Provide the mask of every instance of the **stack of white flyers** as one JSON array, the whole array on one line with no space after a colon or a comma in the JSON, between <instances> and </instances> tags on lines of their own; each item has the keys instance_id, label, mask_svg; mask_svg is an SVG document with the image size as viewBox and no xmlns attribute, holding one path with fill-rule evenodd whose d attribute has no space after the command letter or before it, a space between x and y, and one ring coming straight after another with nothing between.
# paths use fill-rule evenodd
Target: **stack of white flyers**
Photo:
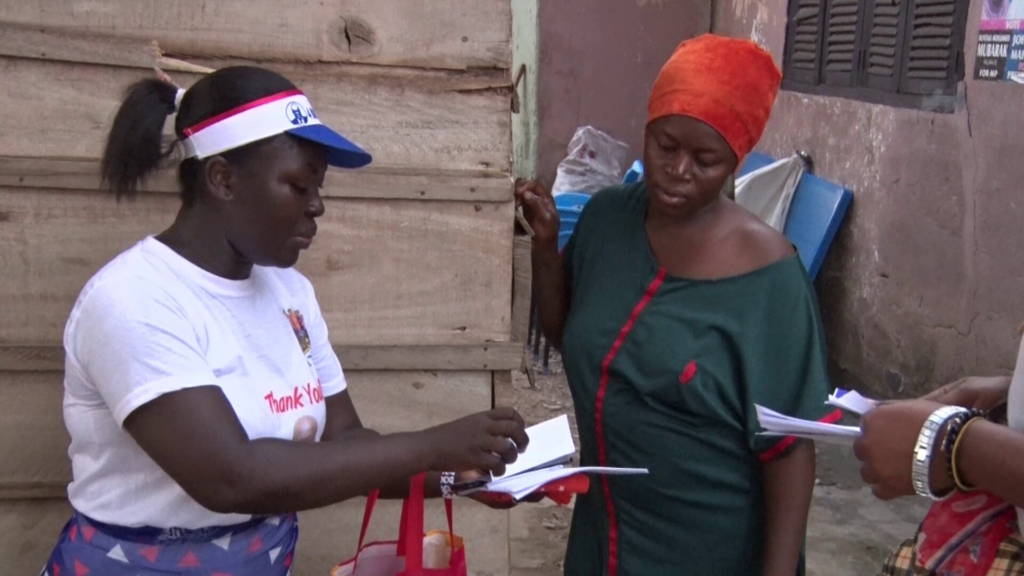
<instances>
[{"instance_id":1,"label":"stack of white flyers","mask_svg":"<svg viewBox=\"0 0 1024 576\"><path fill-rule=\"evenodd\" d=\"M829 443L851 445L860 434L860 428L855 426L847 426L800 419L784 415L759 405L755 405L760 425L767 431L758 434L772 436L794 436Z\"/></svg>"},{"instance_id":2,"label":"stack of white flyers","mask_svg":"<svg viewBox=\"0 0 1024 576\"><path fill-rule=\"evenodd\" d=\"M860 436L860 426L848 426L800 419L784 415L760 405L755 405L759 422L766 431L758 434L770 436L794 436L827 443L850 445ZM877 401L866 398L855 391L848 391L837 388L825 403L862 416L877 406Z\"/></svg>"},{"instance_id":3,"label":"stack of white flyers","mask_svg":"<svg viewBox=\"0 0 1024 576\"><path fill-rule=\"evenodd\" d=\"M480 491L507 493L517 500L529 495L545 485L557 480L582 473L616 475L629 475L648 474L648 469L601 467L571 467L565 465L570 463L576 450L567 416L563 415L528 428L526 432L530 440L527 450L519 456L516 462L507 466L505 473L500 476L493 475L489 481L485 479L454 487L458 494L465 495Z\"/></svg>"}]
</instances>

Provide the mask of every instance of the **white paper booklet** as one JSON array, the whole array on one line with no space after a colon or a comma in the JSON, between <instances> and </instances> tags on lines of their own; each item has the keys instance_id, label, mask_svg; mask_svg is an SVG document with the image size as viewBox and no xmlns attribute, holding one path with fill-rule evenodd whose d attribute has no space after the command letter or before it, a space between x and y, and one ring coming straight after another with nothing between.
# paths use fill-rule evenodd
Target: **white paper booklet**
<instances>
[{"instance_id":1,"label":"white paper booklet","mask_svg":"<svg viewBox=\"0 0 1024 576\"><path fill-rule=\"evenodd\" d=\"M519 455L517 461L506 468L506 472L500 476L493 475L490 481L480 481L456 488L460 495L466 495L480 491L499 492L509 494L518 501L548 483L580 473L618 475L631 475L648 474L648 469L604 467L575 467L565 466L571 461L576 449L567 415L563 415L525 429L531 441L525 452Z\"/></svg>"},{"instance_id":2,"label":"white paper booklet","mask_svg":"<svg viewBox=\"0 0 1024 576\"><path fill-rule=\"evenodd\" d=\"M537 469L567 463L571 460L576 450L567 414L555 418L527 428L526 432L530 440L527 450L519 455L516 461L506 467L506 472L500 476L492 475L492 479L506 478Z\"/></svg>"}]
</instances>

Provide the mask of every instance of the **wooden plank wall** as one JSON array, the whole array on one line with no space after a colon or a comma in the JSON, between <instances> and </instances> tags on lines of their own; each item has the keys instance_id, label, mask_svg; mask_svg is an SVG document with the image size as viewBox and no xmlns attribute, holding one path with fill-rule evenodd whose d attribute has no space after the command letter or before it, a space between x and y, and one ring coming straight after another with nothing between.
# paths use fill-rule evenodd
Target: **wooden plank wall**
<instances>
[{"instance_id":1,"label":"wooden plank wall","mask_svg":"<svg viewBox=\"0 0 1024 576\"><path fill-rule=\"evenodd\" d=\"M37 573L68 514L63 495L70 473L61 408L61 333L79 288L102 264L146 235L159 232L171 222L178 207L173 172L158 175L136 201L118 204L98 190L98 161L105 132L126 85L160 65L179 83L188 86L206 70L236 63L256 63L283 73L308 93L321 118L370 150L376 163L356 172L331 171L325 186L327 210L312 250L304 255L298 267L312 279L365 423L383 431L418 429L492 406L494 375L520 366L521 344L511 342L513 231L510 170L510 0L450 0L442 8L415 0L94 0L39 0L0 3L0 268L0 405L18 407L0 415L0 564L12 573ZM332 563L353 552L362 502L352 502L303 515L302 543L294 574L326 574ZM482 576L508 573L506 515L472 506L457 512L456 529L468 538L471 572ZM374 530L384 537L397 525L397 507L389 502Z\"/></svg>"}]
</instances>

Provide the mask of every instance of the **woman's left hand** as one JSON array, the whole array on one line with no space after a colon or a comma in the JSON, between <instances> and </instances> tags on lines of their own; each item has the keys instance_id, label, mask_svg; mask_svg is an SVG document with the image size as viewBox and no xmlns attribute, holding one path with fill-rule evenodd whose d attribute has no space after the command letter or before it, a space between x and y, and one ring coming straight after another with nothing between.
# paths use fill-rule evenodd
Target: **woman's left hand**
<instances>
[{"instance_id":1,"label":"woman's left hand","mask_svg":"<svg viewBox=\"0 0 1024 576\"><path fill-rule=\"evenodd\" d=\"M861 477L871 488L874 495L879 499L888 500L915 494L911 477L914 448L922 427L932 412L944 405L926 400L909 400L881 404L863 417L861 421L861 436L854 444L854 454L862 462ZM948 489L945 462L940 450L933 455L932 465L933 491L940 493Z\"/></svg>"}]
</instances>

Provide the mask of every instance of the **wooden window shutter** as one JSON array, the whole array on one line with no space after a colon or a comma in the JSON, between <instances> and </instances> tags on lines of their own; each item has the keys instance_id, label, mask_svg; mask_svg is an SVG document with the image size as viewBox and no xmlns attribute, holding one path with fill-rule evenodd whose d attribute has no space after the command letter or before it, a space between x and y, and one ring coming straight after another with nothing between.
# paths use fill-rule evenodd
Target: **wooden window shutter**
<instances>
[{"instance_id":1,"label":"wooden window shutter","mask_svg":"<svg viewBox=\"0 0 1024 576\"><path fill-rule=\"evenodd\" d=\"M862 0L829 0L824 30L823 51L822 84L834 86L853 86L859 68L858 35L860 22Z\"/></svg>"},{"instance_id":2,"label":"wooden window shutter","mask_svg":"<svg viewBox=\"0 0 1024 576\"><path fill-rule=\"evenodd\" d=\"M901 93L924 95L953 93L963 71L963 48L968 0L908 0L908 13L900 89Z\"/></svg>"},{"instance_id":3,"label":"wooden window shutter","mask_svg":"<svg viewBox=\"0 0 1024 576\"><path fill-rule=\"evenodd\" d=\"M786 44L784 73L787 80L809 85L817 85L820 79L821 61L821 42L825 0L790 0Z\"/></svg>"},{"instance_id":4,"label":"wooden window shutter","mask_svg":"<svg viewBox=\"0 0 1024 576\"><path fill-rule=\"evenodd\" d=\"M865 53L863 57L862 84L870 88L890 92L899 91L903 60L904 34L908 2L904 0L867 0L865 15Z\"/></svg>"}]
</instances>

